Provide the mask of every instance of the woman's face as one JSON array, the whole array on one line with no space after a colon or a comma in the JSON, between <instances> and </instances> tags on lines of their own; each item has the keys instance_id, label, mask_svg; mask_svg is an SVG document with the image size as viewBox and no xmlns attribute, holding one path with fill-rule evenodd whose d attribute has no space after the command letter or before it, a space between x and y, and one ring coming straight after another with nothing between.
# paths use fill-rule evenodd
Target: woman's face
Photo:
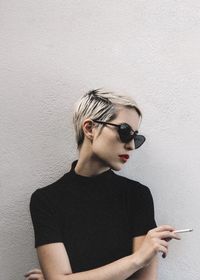
<instances>
[{"instance_id":1,"label":"woman's face","mask_svg":"<svg viewBox=\"0 0 200 280\"><path fill-rule=\"evenodd\" d=\"M95 131L92 146L92 154L95 159L100 161L103 167L108 167L114 170L118 171L122 168L126 161L126 157L119 156L121 155L128 155L130 157L132 150L135 149L134 139L127 143L123 143L121 141L116 127L109 125L105 125L99 134L100 127L95 128ZM134 131L139 129L140 118L138 114L135 109L131 109L124 107L120 107L117 117L113 120L109 122L111 123L118 124L125 123L129 124Z\"/></svg>"}]
</instances>

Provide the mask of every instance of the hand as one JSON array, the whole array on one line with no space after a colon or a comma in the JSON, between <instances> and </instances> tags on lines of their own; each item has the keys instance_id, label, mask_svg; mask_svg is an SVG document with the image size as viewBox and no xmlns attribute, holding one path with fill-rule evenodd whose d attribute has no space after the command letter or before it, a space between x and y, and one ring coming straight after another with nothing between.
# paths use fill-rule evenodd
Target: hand
<instances>
[{"instance_id":1,"label":"hand","mask_svg":"<svg viewBox=\"0 0 200 280\"><path fill-rule=\"evenodd\" d=\"M24 277L26 277L25 280L45 280L44 276L43 275L41 270L39 269L33 269L24 274Z\"/></svg>"},{"instance_id":2,"label":"hand","mask_svg":"<svg viewBox=\"0 0 200 280\"><path fill-rule=\"evenodd\" d=\"M173 232L175 230L172 226L168 225L164 225L153 229L148 232L141 246L135 253L138 259L138 263L141 268L149 264L153 258L158 252L163 252L162 256L165 258L167 256L168 250L168 243L171 239L175 239L179 240L181 239L179 235L178 234Z\"/></svg>"}]
</instances>

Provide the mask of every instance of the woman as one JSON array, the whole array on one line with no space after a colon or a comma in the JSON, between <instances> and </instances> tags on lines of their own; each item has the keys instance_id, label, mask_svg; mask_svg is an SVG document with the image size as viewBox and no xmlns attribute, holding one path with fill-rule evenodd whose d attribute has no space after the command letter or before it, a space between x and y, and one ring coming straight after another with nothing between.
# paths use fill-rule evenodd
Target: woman
<instances>
[{"instance_id":1,"label":"woman","mask_svg":"<svg viewBox=\"0 0 200 280\"><path fill-rule=\"evenodd\" d=\"M31 195L30 209L35 235L35 246L42 271L37 269L29 272L25 275L26 279L65 280L112 280L136 279L145 280L155 280L157 272L157 253L161 252L165 258L168 251L168 241L172 239L180 239L172 226L168 225L157 227L154 218L154 211L153 202L150 190L139 182L118 175L113 171L120 171L127 161L133 150L138 148L145 142L145 137L138 133L142 115L140 109L132 98L118 94L98 89L88 92L76 104L73 118L76 134L76 138L79 154L78 160L72 163L71 170L51 185L38 189Z\"/></svg>"}]
</instances>

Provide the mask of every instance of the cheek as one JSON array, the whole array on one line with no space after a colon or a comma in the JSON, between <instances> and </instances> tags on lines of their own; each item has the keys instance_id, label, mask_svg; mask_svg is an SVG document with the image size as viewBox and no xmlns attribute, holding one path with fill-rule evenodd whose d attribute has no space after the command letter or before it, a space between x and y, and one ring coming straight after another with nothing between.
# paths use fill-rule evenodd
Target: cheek
<instances>
[{"instance_id":1,"label":"cheek","mask_svg":"<svg viewBox=\"0 0 200 280\"><path fill-rule=\"evenodd\" d=\"M105 151L110 150L111 146L110 141L109 142L107 138L105 141L105 138L102 142L100 139L96 139L98 140L94 141L93 146L93 151L95 152L99 152L103 153Z\"/></svg>"},{"instance_id":2,"label":"cheek","mask_svg":"<svg viewBox=\"0 0 200 280\"><path fill-rule=\"evenodd\" d=\"M95 147L99 147L107 145L109 142L109 137L110 139L109 134L108 136L106 132L103 128L103 130L99 132L98 130L97 134L94 137L93 142L93 146Z\"/></svg>"},{"instance_id":3,"label":"cheek","mask_svg":"<svg viewBox=\"0 0 200 280\"><path fill-rule=\"evenodd\" d=\"M100 135L94 140L93 145L93 152L97 154L99 154L107 156L111 156L118 152L119 148L119 145L118 140L115 135L102 135L104 134Z\"/></svg>"}]
</instances>

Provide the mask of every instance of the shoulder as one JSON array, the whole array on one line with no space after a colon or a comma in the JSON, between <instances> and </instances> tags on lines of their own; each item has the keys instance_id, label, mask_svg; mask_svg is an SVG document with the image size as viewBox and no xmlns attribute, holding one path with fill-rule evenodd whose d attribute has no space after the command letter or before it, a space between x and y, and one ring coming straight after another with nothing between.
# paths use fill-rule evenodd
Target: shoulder
<instances>
[{"instance_id":1,"label":"shoulder","mask_svg":"<svg viewBox=\"0 0 200 280\"><path fill-rule=\"evenodd\" d=\"M115 175L117 176L116 179L117 184L119 189L120 189L120 193L125 195L126 196L126 200L128 204L137 206L138 205L153 205L153 197L151 191L149 187L140 182L123 176L116 174Z\"/></svg>"},{"instance_id":2,"label":"shoulder","mask_svg":"<svg viewBox=\"0 0 200 280\"><path fill-rule=\"evenodd\" d=\"M132 193L134 192L139 194L144 193L149 193L150 191L149 187L145 185L140 182L126 177L115 173L116 182L123 188L121 189L126 189L127 191Z\"/></svg>"},{"instance_id":3,"label":"shoulder","mask_svg":"<svg viewBox=\"0 0 200 280\"><path fill-rule=\"evenodd\" d=\"M62 191L65 181L66 174L65 174L57 180L50 184L40 188L35 189L31 195L30 200L30 204L35 203L42 203L45 201L51 202L52 201L56 201L62 192Z\"/></svg>"}]
</instances>

